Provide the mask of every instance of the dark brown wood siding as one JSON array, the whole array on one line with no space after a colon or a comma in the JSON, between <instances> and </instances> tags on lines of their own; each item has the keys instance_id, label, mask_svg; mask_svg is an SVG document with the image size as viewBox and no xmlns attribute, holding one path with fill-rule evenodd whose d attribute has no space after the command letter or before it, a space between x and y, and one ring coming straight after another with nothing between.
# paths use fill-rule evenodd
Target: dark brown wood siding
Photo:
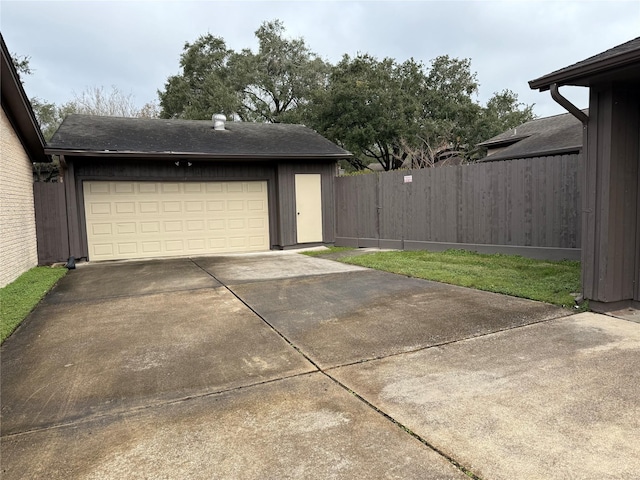
<instances>
[{"instance_id":1,"label":"dark brown wood siding","mask_svg":"<svg viewBox=\"0 0 640 480\"><path fill-rule=\"evenodd\" d=\"M431 248L445 246L452 248L463 245L492 245L527 248L520 249L519 253L530 253L540 256L577 258L579 254L581 229L579 174L581 162L579 155L556 156L406 171L399 171L357 176L339 177L336 181L337 244L356 246L378 246L392 248Z\"/></svg>"},{"instance_id":2,"label":"dark brown wood siding","mask_svg":"<svg viewBox=\"0 0 640 480\"><path fill-rule=\"evenodd\" d=\"M335 186L336 218L336 232L345 239L353 239L349 246L358 247L367 242L373 242L376 247L379 236L378 217L379 193L377 174L351 176L338 178ZM350 178L343 182L342 178ZM355 196L354 192L359 192Z\"/></svg>"},{"instance_id":3,"label":"dark brown wood siding","mask_svg":"<svg viewBox=\"0 0 640 480\"><path fill-rule=\"evenodd\" d=\"M120 180L137 181L267 181L268 187L269 215L269 224L271 248L283 248L296 245L295 202L295 173L320 173L322 177L322 192L324 241L331 244L334 240L335 230L334 180L336 169L334 161L321 162L293 161L282 162L272 161L247 161L237 162L207 161L128 159L113 159L72 157L67 159L68 168L65 174L66 178L75 180L66 182L69 217L69 236L74 239L71 243L71 254L79 258L87 256L86 224L84 216L84 205L83 182L89 180L116 181Z\"/></svg>"},{"instance_id":4,"label":"dark brown wood siding","mask_svg":"<svg viewBox=\"0 0 640 480\"><path fill-rule=\"evenodd\" d=\"M591 87L588 130L587 157L585 172L586 197L584 204L585 219L583 233L585 241L583 249L583 288L585 297L597 302L608 303L639 299L638 288L640 261L640 219L638 192L640 185L639 173L640 153L639 135L640 131L640 94L637 88L606 84Z\"/></svg>"},{"instance_id":5,"label":"dark brown wood siding","mask_svg":"<svg viewBox=\"0 0 640 480\"><path fill-rule=\"evenodd\" d=\"M336 164L333 160L328 162L305 163L293 162L280 162L277 166L277 186L280 216L279 221L281 236L280 246L289 247L297 244L296 235L297 222L295 195L295 174L321 174L323 243L333 243L335 239L335 203L334 184L336 176Z\"/></svg>"},{"instance_id":6,"label":"dark brown wood siding","mask_svg":"<svg viewBox=\"0 0 640 480\"><path fill-rule=\"evenodd\" d=\"M34 182L34 200L38 256L38 265L46 265L67 260L69 256L69 249L67 225L67 217L65 185L61 183Z\"/></svg>"}]
</instances>

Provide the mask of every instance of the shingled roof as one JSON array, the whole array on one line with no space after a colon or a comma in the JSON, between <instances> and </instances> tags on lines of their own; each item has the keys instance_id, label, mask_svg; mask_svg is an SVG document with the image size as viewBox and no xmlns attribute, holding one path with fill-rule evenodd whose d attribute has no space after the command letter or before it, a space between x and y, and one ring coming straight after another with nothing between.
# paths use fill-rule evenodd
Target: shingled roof
<instances>
[{"instance_id":1,"label":"shingled roof","mask_svg":"<svg viewBox=\"0 0 640 480\"><path fill-rule=\"evenodd\" d=\"M235 159L281 159L285 158L300 159L346 158L352 155L311 129L301 125L239 122L227 122L224 130L214 130L212 121L112 117L74 114L67 116L47 145L46 152L50 154L88 155L164 157L170 156Z\"/></svg>"},{"instance_id":2,"label":"shingled roof","mask_svg":"<svg viewBox=\"0 0 640 480\"><path fill-rule=\"evenodd\" d=\"M571 153L580 151L583 143L583 125L572 115L568 113L559 115L532 120L483 142L477 145L491 149L505 147L501 151L487 156L481 161L488 161L523 158Z\"/></svg>"},{"instance_id":3,"label":"shingled roof","mask_svg":"<svg viewBox=\"0 0 640 480\"><path fill-rule=\"evenodd\" d=\"M601 82L609 80L615 74L617 82L626 78L631 81L637 80L640 73L640 36L608 50L529 82L530 88L542 91L549 90L551 84L565 85L588 86L595 82Z\"/></svg>"}]
</instances>

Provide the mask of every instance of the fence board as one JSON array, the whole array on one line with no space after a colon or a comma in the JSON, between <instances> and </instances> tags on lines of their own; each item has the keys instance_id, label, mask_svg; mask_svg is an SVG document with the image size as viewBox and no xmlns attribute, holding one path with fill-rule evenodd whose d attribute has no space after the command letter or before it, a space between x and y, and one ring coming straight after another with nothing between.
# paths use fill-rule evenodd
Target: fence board
<instances>
[{"instance_id":1,"label":"fence board","mask_svg":"<svg viewBox=\"0 0 640 480\"><path fill-rule=\"evenodd\" d=\"M38 260L39 266L68 260L69 255L69 246L67 228L66 198L64 184L57 183L34 182L34 204L35 210Z\"/></svg>"},{"instance_id":2,"label":"fence board","mask_svg":"<svg viewBox=\"0 0 640 480\"><path fill-rule=\"evenodd\" d=\"M345 238L380 239L380 245L403 248L406 240L412 249L453 245L498 246L509 247L508 251L535 251L538 256L548 253L554 258L580 248L580 228L579 155L556 156L406 171L383 172L376 175L367 175L339 178L336 184L336 244L345 244ZM404 183L404 175L412 175L412 183Z\"/></svg>"}]
</instances>

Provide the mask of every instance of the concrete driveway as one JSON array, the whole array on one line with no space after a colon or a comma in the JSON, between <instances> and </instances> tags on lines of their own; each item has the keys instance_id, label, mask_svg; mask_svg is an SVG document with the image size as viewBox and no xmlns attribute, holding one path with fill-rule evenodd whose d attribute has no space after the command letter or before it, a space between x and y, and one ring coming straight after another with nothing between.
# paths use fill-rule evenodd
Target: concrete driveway
<instances>
[{"instance_id":1,"label":"concrete driveway","mask_svg":"<svg viewBox=\"0 0 640 480\"><path fill-rule=\"evenodd\" d=\"M92 479L343 478L497 479L530 478L637 478L640 464L640 324L593 314L567 315L567 311L544 304L359 268L291 253L83 265L63 279L1 348L2 478Z\"/></svg>"}]
</instances>

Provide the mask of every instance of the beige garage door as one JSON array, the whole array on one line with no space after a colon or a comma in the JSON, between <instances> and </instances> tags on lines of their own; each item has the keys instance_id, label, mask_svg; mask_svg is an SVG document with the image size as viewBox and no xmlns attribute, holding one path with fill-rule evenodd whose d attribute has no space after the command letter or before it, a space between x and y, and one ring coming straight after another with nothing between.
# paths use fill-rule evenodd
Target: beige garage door
<instances>
[{"instance_id":1,"label":"beige garage door","mask_svg":"<svg viewBox=\"0 0 640 480\"><path fill-rule=\"evenodd\" d=\"M104 182L84 181L84 197L89 255L90 261L237 252L264 251L269 249L267 182L206 182L202 183L136 182Z\"/></svg>"}]
</instances>

